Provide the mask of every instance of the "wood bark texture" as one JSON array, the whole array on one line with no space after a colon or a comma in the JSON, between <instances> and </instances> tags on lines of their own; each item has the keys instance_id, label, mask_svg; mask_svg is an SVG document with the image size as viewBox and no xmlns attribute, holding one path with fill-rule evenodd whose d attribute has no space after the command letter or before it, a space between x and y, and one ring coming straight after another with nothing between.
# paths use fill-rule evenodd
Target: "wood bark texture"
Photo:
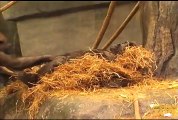
<instances>
[{"instance_id":1,"label":"wood bark texture","mask_svg":"<svg viewBox=\"0 0 178 120\"><path fill-rule=\"evenodd\" d=\"M158 67L154 74L157 76L164 76L168 75L168 73L172 74L170 71L174 69L174 72L178 71L178 67L170 68L170 67L175 65L172 64L176 64L177 60L170 61L174 58L172 57L178 56L176 53L176 49L178 40L178 2L176 1L145 1L141 3L141 23L143 35L143 46L151 50L155 53L156 57L157 65Z\"/></svg>"}]
</instances>

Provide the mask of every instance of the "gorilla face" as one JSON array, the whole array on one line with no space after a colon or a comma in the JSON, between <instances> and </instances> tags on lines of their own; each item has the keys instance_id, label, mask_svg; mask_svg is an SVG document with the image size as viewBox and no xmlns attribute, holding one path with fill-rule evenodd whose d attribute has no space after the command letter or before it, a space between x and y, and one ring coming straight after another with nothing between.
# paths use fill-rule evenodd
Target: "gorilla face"
<instances>
[{"instance_id":1,"label":"gorilla face","mask_svg":"<svg viewBox=\"0 0 178 120\"><path fill-rule=\"evenodd\" d=\"M131 46L136 46L136 44L132 42L126 42L119 44L115 44L110 47L110 51L114 54L120 54L124 51L126 47Z\"/></svg>"},{"instance_id":2,"label":"gorilla face","mask_svg":"<svg viewBox=\"0 0 178 120\"><path fill-rule=\"evenodd\" d=\"M11 46L11 44L9 42L8 44L7 37L5 37L5 35L1 33L0 34L0 51L4 52L8 50Z\"/></svg>"}]
</instances>

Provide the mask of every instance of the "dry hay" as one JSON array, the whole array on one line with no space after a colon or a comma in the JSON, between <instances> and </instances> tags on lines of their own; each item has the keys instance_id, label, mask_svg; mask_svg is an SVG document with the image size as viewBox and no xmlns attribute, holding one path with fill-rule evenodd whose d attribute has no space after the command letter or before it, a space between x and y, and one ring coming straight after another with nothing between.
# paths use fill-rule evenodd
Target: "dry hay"
<instances>
[{"instance_id":1,"label":"dry hay","mask_svg":"<svg viewBox=\"0 0 178 120\"><path fill-rule=\"evenodd\" d=\"M1 89L0 90L0 99L4 98L12 93L16 92L17 91L25 92L23 91L27 90L27 86L20 81L18 80L14 82L13 82L5 87Z\"/></svg>"},{"instance_id":2,"label":"dry hay","mask_svg":"<svg viewBox=\"0 0 178 120\"><path fill-rule=\"evenodd\" d=\"M168 113L171 113L172 116L177 116L178 112L178 110L177 105L171 104L172 105L168 104L159 104L155 105L155 107L151 109L147 112L144 114L143 119L160 119L160 118L164 119L165 118L164 115Z\"/></svg>"},{"instance_id":3,"label":"dry hay","mask_svg":"<svg viewBox=\"0 0 178 120\"><path fill-rule=\"evenodd\" d=\"M161 95L167 94L167 97L175 98L174 93L173 96L170 95L168 90L170 89L170 93L173 90L177 91L178 83L178 81L168 80L161 81L156 79L144 79L146 80L142 81L138 84L128 87L116 89L105 89L107 88L96 89L93 91L85 91L67 90L56 90L52 91L52 89L46 96L42 96L39 98L40 94L38 94L39 96L32 96L36 98L36 99L31 98L31 102L35 101L31 107L29 106L29 110L32 110L28 112L33 116L30 116L30 118L33 118L35 114L38 111L39 103L42 103L41 99L45 100L46 99L41 97L45 97L48 98L53 97L57 97L61 99L62 100L69 96L82 96L91 98L94 101L99 101L102 99L101 98L105 100L108 99L119 101L119 100L123 100L132 106L135 95L136 95L138 99L143 99L148 98L148 97L152 99L152 96L149 96L149 95L148 91L161 90L166 91L159 94ZM160 107L148 110L142 118L145 119L163 118L163 115L166 113L170 113L174 115L177 115L178 109L174 108L177 106L173 105L166 105L160 104ZM23 83L19 81L16 82L18 83L14 82L8 87L12 86L11 90L13 87L17 88L17 86L22 86L25 88L21 89L24 95L25 93L26 95L27 90ZM30 100L28 97L28 101ZM30 103L30 105L32 104L33 103Z\"/></svg>"},{"instance_id":4,"label":"dry hay","mask_svg":"<svg viewBox=\"0 0 178 120\"><path fill-rule=\"evenodd\" d=\"M23 83L21 81L17 80L18 81L13 82L5 87L0 89L0 105L3 105L5 103L6 99L8 96L9 95L18 91L18 94L17 94L21 99L21 95L26 91L27 91L27 89L28 87Z\"/></svg>"},{"instance_id":5,"label":"dry hay","mask_svg":"<svg viewBox=\"0 0 178 120\"><path fill-rule=\"evenodd\" d=\"M152 72L155 66L153 54L141 47L128 47L125 52L121 55L118 55L115 61L109 61L103 58L101 58L94 53L95 54L88 53L81 57L82 58L74 59L70 60L69 62L60 66L56 67L53 73L52 74L48 74L41 78L40 84L44 84L53 89L77 89L82 90L87 89L91 89L94 87L99 87L103 83L107 83L112 80L112 76L116 75L116 76L122 80L127 79L127 80L136 81L143 80L144 78L148 78L152 76Z\"/></svg>"},{"instance_id":6,"label":"dry hay","mask_svg":"<svg viewBox=\"0 0 178 120\"><path fill-rule=\"evenodd\" d=\"M106 86L115 79L113 76L117 77L117 80L120 81L128 80L130 84L134 83L138 83L145 79L152 78L153 72L156 67L154 58L154 54L144 48L140 46L136 46L132 47L127 47L125 51L122 55L118 55L114 61L109 61L102 57L102 56L95 53L87 53L81 57L76 59L72 59L66 63L55 68L54 72L50 74L43 76L37 85L27 90L22 93L22 100L29 103L29 115L31 119L38 113L39 105L47 98L51 96L53 92L61 90L62 91L66 90L85 91L92 91L99 88Z\"/></svg>"}]
</instances>

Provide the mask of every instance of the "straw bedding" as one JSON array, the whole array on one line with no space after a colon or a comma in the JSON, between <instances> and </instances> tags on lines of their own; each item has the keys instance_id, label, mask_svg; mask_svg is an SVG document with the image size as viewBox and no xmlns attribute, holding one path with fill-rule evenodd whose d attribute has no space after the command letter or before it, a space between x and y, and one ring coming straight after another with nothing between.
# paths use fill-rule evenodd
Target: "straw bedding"
<instances>
[{"instance_id":1,"label":"straw bedding","mask_svg":"<svg viewBox=\"0 0 178 120\"><path fill-rule=\"evenodd\" d=\"M33 87L24 89L26 87L20 83L13 83L6 88L7 91L11 91L17 88L21 90L21 98L24 103L28 105L29 113L29 117L32 118L37 114L40 106L44 100L52 96L52 93L55 93L57 91L63 91L65 90L86 92L86 91L90 92L100 88L113 87L113 83L115 87L122 87L125 80L125 86L129 86L142 83L146 80L152 79L153 73L156 68L155 59L154 54L148 50L140 46L134 46L132 47L126 47L125 51L121 55L117 55L115 60L111 61L106 60L104 57L95 53L86 53L85 55L75 59L72 59L65 63L55 68L53 72L49 74L42 76L39 82ZM24 87L18 87L22 85Z\"/></svg>"}]
</instances>

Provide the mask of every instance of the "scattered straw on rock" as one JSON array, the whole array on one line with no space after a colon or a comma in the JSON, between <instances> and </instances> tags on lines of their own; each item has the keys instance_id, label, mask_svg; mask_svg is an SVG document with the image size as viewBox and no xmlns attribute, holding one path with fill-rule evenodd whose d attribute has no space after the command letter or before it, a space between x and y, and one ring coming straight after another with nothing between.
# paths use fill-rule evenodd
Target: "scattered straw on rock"
<instances>
[{"instance_id":1,"label":"scattered straw on rock","mask_svg":"<svg viewBox=\"0 0 178 120\"><path fill-rule=\"evenodd\" d=\"M95 54L88 53L81 57L77 59L73 59L66 63L55 68L54 72L50 74L47 74L41 78L39 84L32 88L27 91L29 92L24 93L23 96L23 100L30 100L31 104L29 108L29 113L31 117L35 115L36 114L33 114L38 112L38 108L41 102L50 94L51 94L50 91L61 90L78 90L82 91L93 90L99 88L100 88L105 85L107 85L114 79L113 76L117 77L118 81L129 80L131 84L132 83L138 82L146 78L148 78L152 76L153 69L155 68L154 56L152 53L145 49L140 46L136 47L127 47L125 51L122 55L118 55L115 61L109 61Z\"/></svg>"},{"instance_id":2,"label":"scattered straw on rock","mask_svg":"<svg viewBox=\"0 0 178 120\"><path fill-rule=\"evenodd\" d=\"M135 83L139 83L139 82L152 77L154 69L156 68L156 66L154 58L154 54L144 48L140 46L134 47L127 47L124 53L120 55L113 61L109 61L98 55L94 53L87 53L81 57L76 59L72 59L66 63L55 68L54 72L50 74L43 76L37 85L29 89L22 94L22 100L27 102L28 100L29 106L29 113L31 119L38 113L39 106L46 98L50 96L53 92L61 90L90 91L107 86L116 79L117 84L123 81L127 80L127 82L131 84Z\"/></svg>"}]
</instances>

